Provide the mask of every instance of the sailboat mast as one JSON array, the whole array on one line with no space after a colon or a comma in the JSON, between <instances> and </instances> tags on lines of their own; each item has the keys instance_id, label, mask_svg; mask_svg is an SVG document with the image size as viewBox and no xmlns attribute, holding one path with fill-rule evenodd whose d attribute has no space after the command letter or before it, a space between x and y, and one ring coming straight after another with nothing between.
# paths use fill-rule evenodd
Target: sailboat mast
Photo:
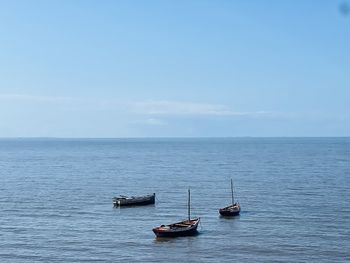
<instances>
[{"instance_id":1,"label":"sailboat mast","mask_svg":"<svg viewBox=\"0 0 350 263\"><path fill-rule=\"evenodd\" d=\"M231 192L232 202L232 206L234 204L234 200L233 191L233 182L231 178Z\"/></svg>"},{"instance_id":2,"label":"sailboat mast","mask_svg":"<svg viewBox=\"0 0 350 263\"><path fill-rule=\"evenodd\" d=\"M190 221L190 189L188 189L188 221Z\"/></svg>"}]
</instances>

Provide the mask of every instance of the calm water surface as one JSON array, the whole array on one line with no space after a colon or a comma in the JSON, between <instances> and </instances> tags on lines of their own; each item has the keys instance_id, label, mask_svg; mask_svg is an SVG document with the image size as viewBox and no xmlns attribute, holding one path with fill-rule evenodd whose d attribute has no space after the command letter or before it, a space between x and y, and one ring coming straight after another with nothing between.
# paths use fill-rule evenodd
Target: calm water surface
<instances>
[{"instance_id":1,"label":"calm water surface","mask_svg":"<svg viewBox=\"0 0 350 263\"><path fill-rule=\"evenodd\" d=\"M229 139L114 139L108 140L0 139L0 262L234 262L350 262L350 138L233 138ZM186 218L187 187L191 187L193 216L200 216L202 220L198 236L157 240L151 230L154 226L173 222ZM134 195L154 192L158 195L155 206L117 209L112 207L112 197L119 194ZM234 219L226 219L219 217L217 209L230 203L230 178L234 180L236 196L242 207L241 216Z\"/></svg>"}]
</instances>

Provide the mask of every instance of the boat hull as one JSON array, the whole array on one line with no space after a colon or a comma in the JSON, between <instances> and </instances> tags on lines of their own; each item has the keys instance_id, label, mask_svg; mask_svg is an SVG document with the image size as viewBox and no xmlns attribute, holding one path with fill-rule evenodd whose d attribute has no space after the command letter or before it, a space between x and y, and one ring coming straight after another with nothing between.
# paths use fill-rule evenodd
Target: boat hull
<instances>
[{"instance_id":1,"label":"boat hull","mask_svg":"<svg viewBox=\"0 0 350 263\"><path fill-rule=\"evenodd\" d=\"M155 194L151 195L145 196L142 197L128 198L115 198L113 199L113 203L114 207L133 206L142 206L146 205L155 204Z\"/></svg>"},{"instance_id":2,"label":"boat hull","mask_svg":"<svg viewBox=\"0 0 350 263\"><path fill-rule=\"evenodd\" d=\"M197 228L200 220L200 218L196 218L198 219L193 219L191 220L193 223L187 227L181 227L177 228L176 225L180 225L181 224L186 223L189 221L184 221L177 223L169 225L163 225L159 227L154 228L153 230L154 234L158 237L169 237L169 238L185 236L193 236L198 234Z\"/></svg>"},{"instance_id":3,"label":"boat hull","mask_svg":"<svg viewBox=\"0 0 350 263\"><path fill-rule=\"evenodd\" d=\"M220 209L219 210L220 215L228 217L237 216L240 214L240 209L241 211L239 204L235 204L235 205L228 206L224 208Z\"/></svg>"}]
</instances>

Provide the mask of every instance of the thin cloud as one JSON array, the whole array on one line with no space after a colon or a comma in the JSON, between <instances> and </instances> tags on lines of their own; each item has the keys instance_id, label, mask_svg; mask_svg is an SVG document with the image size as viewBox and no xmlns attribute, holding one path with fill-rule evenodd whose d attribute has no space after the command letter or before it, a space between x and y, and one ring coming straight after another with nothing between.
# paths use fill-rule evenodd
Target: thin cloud
<instances>
[{"instance_id":1,"label":"thin cloud","mask_svg":"<svg viewBox=\"0 0 350 263\"><path fill-rule=\"evenodd\" d=\"M26 94L0 94L0 101L4 101L8 103L22 103L22 102L34 104L41 104L41 108L46 105L49 106L54 105L61 109L70 110L98 110L115 110L120 108L123 104L119 102L112 100L102 99L73 97L55 96L28 95Z\"/></svg>"},{"instance_id":2,"label":"thin cloud","mask_svg":"<svg viewBox=\"0 0 350 263\"><path fill-rule=\"evenodd\" d=\"M154 125L165 125L156 116L215 116L219 117L230 116L243 116L252 117L267 116L274 117L275 113L264 111L254 111L250 112L246 111L234 111L225 105L179 101L156 100L144 101L126 101L111 99L83 98L55 96L43 96L20 94L0 94L0 101L4 100L8 102L20 102L39 103L51 105L58 105L69 110L76 110L117 111L120 113L149 116L150 118L140 121L145 124Z\"/></svg>"},{"instance_id":3,"label":"thin cloud","mask_svg":"<svg viewBox=\"0 0 350 263\"><path fill-rule=\"evenodd\" d=\"M196 103L191 102L169 101L147 101L145 102L140 102L132 104L133 111L138 114L151 115L176 115L183 116L183 115L202 116L256 116L268 113L264 111L248 112L240 112L231 110L230 108L224 105L218 104Z\"/></svg>"},{"instance_id":4,"label":"thin cloud","mask_svg":"<svg viewBox=\"0 0 350 263\"><path fill-rule=\"evenodd\" d=\"M132 124L138 124L152 126L165 126L168 124L164 121L156 118L148 118L146 119L133 121Z\"/></svg>"}]
</instances>

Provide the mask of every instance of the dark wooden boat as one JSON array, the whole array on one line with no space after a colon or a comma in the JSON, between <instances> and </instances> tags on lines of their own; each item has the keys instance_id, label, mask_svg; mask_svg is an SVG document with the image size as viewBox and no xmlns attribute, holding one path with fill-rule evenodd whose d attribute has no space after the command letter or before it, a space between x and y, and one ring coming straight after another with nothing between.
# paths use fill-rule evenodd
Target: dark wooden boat
<instances>
[{"instance_id":1,"label":"dark wooden boat","mask_svg":"<svg viewBox=\"0 0 350 263\"><path fill-rule=\"evenodd\" d=\"M230 205L224 208L219 209L219 213L223 216L235 216L239 215L241 209L239 203L235 203L232 205Z\"/></svg>"},{"instance_id":2,"label":"dark wooden boat","mask_svg":"<svg viewBox=\"0 0 350 263\"><path fill-rule=\"evenodd\" d=\"M197 234L197 228L200 221L200 218L192 218L191 220L190 213L190 190L188 190L188 219L175 223L167 225L162 225L158 227L156 227L152 229L154 233L157 237L171 237L188 236L192 236Z\"/></svg>"},{"instance_id":3,"label":"dark wooden boat","mask_svg":"<svg viewBox=\"0 0 350 263\"><path fill-rule=\"evenodd\" d=\"M113 199L113 203L114 207L129 206L137 206L153 204L155 203L155 193L154 193L152 194L151 194L143 196L130 196L132 197L122 196L114 197Z\"/></svg>"},{"instance_id":4,"label":"dark wooden boat","mask_svg":"<svg viewBox=\"0 0 350 263\"><path fill-rule=\"evenodd\" d=\"M239 215L239 214L241 210L240 204L238 202L234 202L233 187L233 183L231 178L231 192L232 204L223 208L219 209L219 211L220 215L225 216L235 216Z\"/></svg>"}]
</instances>

